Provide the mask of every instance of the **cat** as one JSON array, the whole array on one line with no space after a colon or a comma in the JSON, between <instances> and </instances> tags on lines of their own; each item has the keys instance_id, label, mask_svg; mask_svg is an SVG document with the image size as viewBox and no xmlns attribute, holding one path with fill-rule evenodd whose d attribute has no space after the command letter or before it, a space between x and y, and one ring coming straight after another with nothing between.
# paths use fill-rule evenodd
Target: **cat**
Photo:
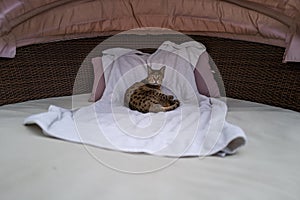
<instances>
[{"instance_id":1,"label":"cat","mask_svg":"<svg viewBox=\"0 0 300 200\"><path fill-rule=\"evenodd\" d=\"M148 76L144 80L135 83L126 90L124 97L124 105L132 110L136 110L142 113L154 112L155 113L160 112L164 112L173 110L180 106L179 100L174 99L174 95L167 95L162 93L161 89L162 79L163 81L166 66L163 66L161 69L157 70L152 69L150 66L147 66Z\"/></svg>"}]
</instances>

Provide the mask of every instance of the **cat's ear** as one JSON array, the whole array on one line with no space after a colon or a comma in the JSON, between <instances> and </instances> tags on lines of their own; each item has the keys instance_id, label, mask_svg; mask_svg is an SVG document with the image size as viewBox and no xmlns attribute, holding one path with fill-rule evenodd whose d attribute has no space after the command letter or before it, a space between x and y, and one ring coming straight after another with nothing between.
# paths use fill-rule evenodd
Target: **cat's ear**
<instances>
[{"instance_id":1,"label":"cat's ear","mask_svg":"<svg viewBox=\"0 0 300 200\"><path fill-rule=\"evenodd\" d=\"M151 74L152 73L152 69L148 64L147 66L147 70L148 74Z\"/></svg>"},{"instance_id":2,"label":"cat's ear","mask_svg":"<svg viewBox=\"0 0 300 200\"><path fill-rule=\"evenodd\" d=\"M160 73L164 74L166 67L167 66L163 66L160 70Z\"/></svg>"}]
</instances>

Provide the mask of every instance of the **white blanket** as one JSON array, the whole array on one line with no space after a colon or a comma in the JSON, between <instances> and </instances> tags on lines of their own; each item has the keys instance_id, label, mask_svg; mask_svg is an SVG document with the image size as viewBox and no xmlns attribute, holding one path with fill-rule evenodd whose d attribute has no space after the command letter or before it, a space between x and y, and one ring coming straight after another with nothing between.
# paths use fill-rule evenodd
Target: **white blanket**
<instances>
[{"instance_id":1,"label":"white blanket","mask_svg":"<svg viewBox=\"0 0 300 200\"><path fill-rule=\"evenodd\" d=\"M66 140L119 151L147 153L157 155L177 157L188 156L204 156L216 154L223 155L236 153L237 149L246 143L246 136L240 128L225 121L227 108L225 103L217 99L211 98L198 94L195 84L193 72L195 61L206 49L198 43L190 42L178 45L166 41L153 55L139 57L141 52L125 49L111 49L104 52L103 61L105 72L106 87L102 99L92 105L73 110L64 109L56 106L50 106L48 112L30 116L25 119L25 124L38 124L46 135ZM142 79L146 72L145 68L146 64L151 64L154 69L166 64L167 68L164 86L172 91L181 102L181 106L175 110L164 113L151 113L143 114L129 109L123 106L124 91L133 83ZM177 59L169 59L175 56Z\"/></svg>"}]
</instances>

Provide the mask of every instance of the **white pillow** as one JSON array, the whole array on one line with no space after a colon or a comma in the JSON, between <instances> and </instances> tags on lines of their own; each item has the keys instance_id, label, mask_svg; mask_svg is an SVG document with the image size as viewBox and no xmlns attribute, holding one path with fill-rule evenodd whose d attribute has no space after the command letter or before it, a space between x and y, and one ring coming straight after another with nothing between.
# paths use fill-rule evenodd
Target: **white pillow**
<instances>
[{"instance_id":1,"label":"white pillow","mask_svg":"<svg viewBox=\"0 0 300 200\"><path fill-rule=\"evenodd\" d=\"M211 97L220 97L220 90L212 72L209 60L209 56L202 44L193 42L188 42L178 45L168 41L163 43L157 51L152 55L142 53L138 51L132 49L116 48L106 50L102 53L105 54L104 60L100 57L96 57L92 59L92 62L94 70L94 82L91 96L89 100L94 102L99 100L102 96L106 85L104 81L103 72L103 64L106 68L106 74L111 73L111 66L112 62L122 56L126 56L126 63L131 63L131 67L137 64L137 62L141 65L145 65L145 63L149 63L154 62L164 63L169 66L171 65L174 66L179 63L170 63L170 62L178 60L177 57L181 57L191 64L194 68L194 74L197 88L199 93L206 96ZM128 56L129 53L134 54L132 53L139 54L143 61L141 62L140 58L137 58L136 55ZM163 87L162 90L167 89ZM148 58L151 57L151 60Z\"/></svg>"}]
</instances>

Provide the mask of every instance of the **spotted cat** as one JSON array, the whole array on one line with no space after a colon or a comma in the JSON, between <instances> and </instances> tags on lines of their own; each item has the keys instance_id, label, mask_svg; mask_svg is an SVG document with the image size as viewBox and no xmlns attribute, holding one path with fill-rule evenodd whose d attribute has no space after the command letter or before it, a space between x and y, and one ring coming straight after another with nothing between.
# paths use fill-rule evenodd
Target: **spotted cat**
<instances>
[{"instance_id":1,"label":"spotted cat","mask_svg":"<svg viewBox=\"0 0 300 200\"><path fill-rule=\"evenodd\" d=\"M148 76L144 80L135 83L130 87L126 90L124 98L124 104L132 110L136 110L143 113L154 112L154 113L158 112L162 112L169 111L173 110L180 106L180 102L171 95L167 95L162 93L161 88L162 81L164 77L165 66L158 70L154 70L149 66L147 66Z\"/></svg>"}]
</instances>

